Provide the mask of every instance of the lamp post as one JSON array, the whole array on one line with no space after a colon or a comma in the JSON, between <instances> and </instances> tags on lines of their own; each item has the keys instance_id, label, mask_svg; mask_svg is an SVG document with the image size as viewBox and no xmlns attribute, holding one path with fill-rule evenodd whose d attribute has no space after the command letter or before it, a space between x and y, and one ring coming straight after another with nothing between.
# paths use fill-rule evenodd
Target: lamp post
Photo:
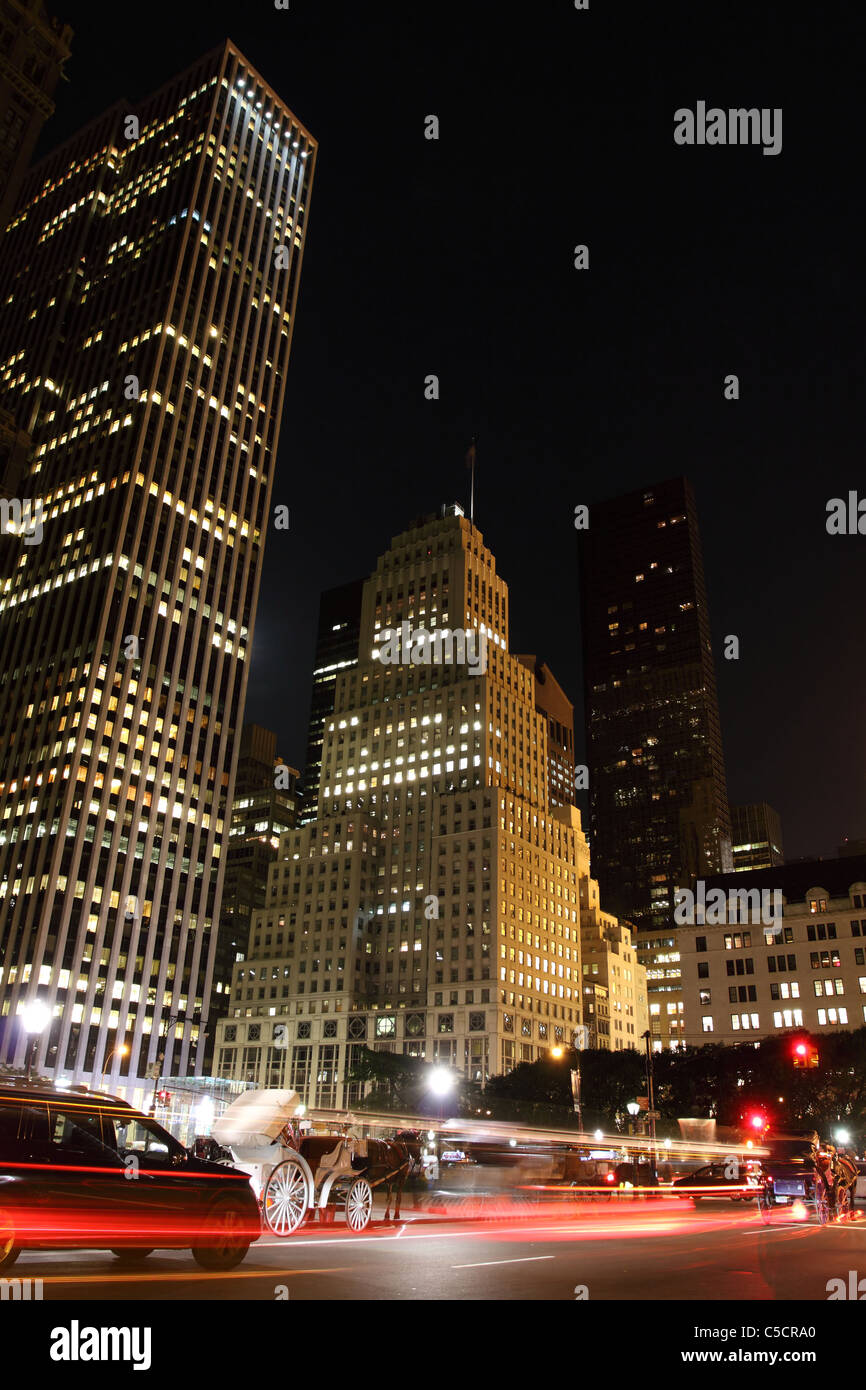
<instances>
[{"instance_id":1,"label":"lamp post","mask_svg":"<svg viewBox=\"0 0 866 1390\"><path fill-rule=\"evenodd\" d=\"M30 1082L38 1048L39 1038L48 1026L51 1019L51 1011L41 1000L35 999L26 1005L21 1015L22 1025L25 1031L32 1039L28 1047L26 1079Z\"/></svg>"},{"instance_id":2,"label":"lamp post","mask_svg":"<svg viewBox=\"0 0 866 1390\"><path fill-rule=\"evenodd\" d=\"M640 1106L637 1101L628 1102L626 1108L631 1119L631 1132L634 1136L636 1125L636 1118L640 1111Z\"/></svg>"},{"instance_id":3,"label":"lamp post","mask_svg":"<svg viewBox=\"0 0 866 1390\"><path fill-rule=\"evenodd\" d=\"M104 1081L106 1075L110 1067L111 1059L115 1056L126 1056L130 1050L126 1044L123 1044L118 1047L110 1051L106 1055L102 1072L102 1080Z\"/></svg>"},{"instance_id":4,"label":"lamp post","mask_svg":"<svg viewBox=\"0 0 866 1390\"><path fill-rule=\"evenodd\" d=\"M575 1064L571 1072L572 1091L574 1102L574 1108L577 1115L579 1131L583 1131L581 1084L581 1066L580 1057L581 1049L588 1046L590 1041L589 1030L586 1025L580 1025L573 1030L572 1044L575 1055Z\"/></svg>"},{"instance_id":5,"label":"lamp post","mask_svg":"<svg viewBox=\"0 0 866 1390\"><path fill-rule=\"evenodd\" d=\"M648 1029L643 1035L646 1047L646 1060L651 1144L651 1159L653 1178L653 1183L657 1184L656 1133L655 1123L656 1119L654 1101L654 1086L653 1063L651 1041L651 1034Z\"/></svg>"},{"instance_id":6,"label":"lamp post","mask_svg":"<svg viewBox=\"0 0 866 1390\"><path fill-rule=\"evenodd\" d=\"M157 1053L155 1083L151 1109L154 1114L157 1106L161 1080L161 1067L165 1054L164 1044L167 1039L169 1029L180 1020L181 1014L169 1016L160 1038L161 1051Z\"/></svg>"},{"instance_id":7,"label":"lamp post","mask_svg":"<svg viewBox=\"0 0 866 1390\"><path fill-rule=\"evenodd\" d=\"M438 1066L433 1068L428 1079L428 1087L439 1100L439 1115L440 1123L444 1118L444 1109L446 1098L453 1090L456 1084L454 1074L444 1066Z\"/></svg>"}]
</instances>

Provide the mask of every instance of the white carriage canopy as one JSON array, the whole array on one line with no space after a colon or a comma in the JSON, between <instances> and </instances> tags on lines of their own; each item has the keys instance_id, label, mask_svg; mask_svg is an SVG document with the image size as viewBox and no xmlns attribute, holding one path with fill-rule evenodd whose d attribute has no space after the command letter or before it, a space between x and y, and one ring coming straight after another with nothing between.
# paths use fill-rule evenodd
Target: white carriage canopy
<instances>
[{"instance_id":1,"label":"white carriage canopy","mask_svg":"<svg viewBox=\"0 0 866 1390\"><path fill-rule=\"evenodd\" d=\"M220 1144L233 1149L264 1148L274 1143L287 1123L305 1109L297 1093L290 1090L268 1089L245 1092L232 1102L212 1127L212 1136Z\"/></svg>"}]
</instances>

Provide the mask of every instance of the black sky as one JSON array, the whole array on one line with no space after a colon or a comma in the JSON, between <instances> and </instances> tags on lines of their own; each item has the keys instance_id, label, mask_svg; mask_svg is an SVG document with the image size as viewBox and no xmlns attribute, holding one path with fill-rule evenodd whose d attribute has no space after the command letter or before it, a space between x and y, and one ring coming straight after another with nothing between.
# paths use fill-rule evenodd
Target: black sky
<instances>
[{"instance_id":1,"label":"black sky","mask_svg":"<svg viewBox=\"0 0 866 1390\"><path fill-rule=\"evenodd\" d=\"M511 589L512 649L543 654L582 712L574 506L684 472L697 488L731 801L768 800L781 812L788 856L832 853L841 836L865 835L862 609L866 538L827 536L826 500L866 486L863 465L863 81L866 17L853 5L655 4L537 0L533 6L352 4L293 0L287 13L262 0L232 6L153 3L129 11L98 0L49 0L49 8L74 25L73 58L39 149L49 149L118 97L140 98L229 36L320 141L274 498L291 506L292 530L269 535L246 715L276 729L282 755L302 767L318 592L370 570L394 533L444 500L468 501L464 454L472 432L480 435L476 518ZM701 100L722 107L782 107L783 150L774 158L755 148L678 148L673 142L673 111ZM723 636L741 637L741 660L721 660ZM590 272L572 269L574 244L590 245ZM723 377L738 373L742 399L724 401ZM423 378L438 373L442 399L424 401ZM439 115L440 141L424 140L424 116Z\"/></svg>"}]
</instances>

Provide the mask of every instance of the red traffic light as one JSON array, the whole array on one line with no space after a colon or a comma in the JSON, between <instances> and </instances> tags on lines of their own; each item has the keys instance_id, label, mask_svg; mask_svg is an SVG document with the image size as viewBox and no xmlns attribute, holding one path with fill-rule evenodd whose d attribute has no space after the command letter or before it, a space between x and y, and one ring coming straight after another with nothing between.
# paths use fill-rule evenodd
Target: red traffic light
<instances>
[{"instance_id":1,"label":"red traffic light","mask_svg":"<svg viewBox=\"0 0 866 1390\"><path fill-rule=\"evenodd\" d=\"M766 1126L766 1117L761 1113L754 1113L749 1118L748 1124L755 1130L762 1131Z\"/></svg>"},{"instance_id":2,"label":"red traffic light","mask_svg":"<svg viewBox=\"0 0 866 1390\"><path fill-rule=\"evenodd\" d=\"M793 1064L795 1068L804 1067L816 1068L819 1064L819 1058L817 1048L812 1044L801 1041L795 1044L793 1048Z\"/></svg>"},{"instance_id":3,"label":"red traffic light","mask_svg":"<svg viewBox=\"0 0 866 1390\"><path fill-rule=\"evenodd\" d=\"M158 1101L162 1104L167 1104L171 1098L171 1093L166 1090L160 1090L157 1095Z\"/></svg>"}]
</instances>

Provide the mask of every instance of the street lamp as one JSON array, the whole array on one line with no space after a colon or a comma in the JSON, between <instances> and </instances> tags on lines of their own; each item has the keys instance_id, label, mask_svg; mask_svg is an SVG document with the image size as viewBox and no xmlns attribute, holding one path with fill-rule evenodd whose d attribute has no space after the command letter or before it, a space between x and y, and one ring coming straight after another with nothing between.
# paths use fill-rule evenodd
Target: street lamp
<instances>
[{"instance_id":1,"label":"street lamp","mask_svg":"<svg viewBox=\"0 0 866 1390\"><path fill-rule=\"evenodd\" d=\"M654 1097L654 1079L651 1032L647 1030L643 1035L646 1047L646 1064L648 1087L649 1115L651 1143L651 1155L653 1183L657 1183L656 1121Z\"/></svg>"},{"instance_id":2,"label":"street lamp","mask_svg":"<svg viewBox=\"0 0 866 1390\"><path fill-rule=\"evenodd\" d=\"M162 1052L158 1051L154 1069L155 1081L151 1111L155 1114L162 1077L161 1067L165 1057L165 1046L170 1028L182 1018L181 1013L169 1017L165 1024L158 1042L158 1048L162 1043ZM171 1045L174 1046L174 1038Z\"/></svg>"},{"instance_id":3,"label":"street lamp","mask_svg":"<svg viewBox=\"0 0 866 1390\"><path fill-rule=\"evenodd\" d=\"M628 1102L626 1108L631 1118L631 1131L634 1136L635 1133L636 1116L640 1113L640 1106L637 1101Z\"/></svg>"},{"instance_id":4,"label":"street lamp","mask_svg":"<svg viewBox=\"0 0 866 1390\"><path fill-rule=\"evenodd\" d=\"M22 1025L26 1033L33 1036L28 1048L26 1080L30 1081L38 1047L39 1037L49 1025L51 1018L51 1013L49 1009L41 1000L33 999L23 1010L21 1016Z\"/></svg>"},{"instance_id":5,"label":"street lamp","mask_svg":"<svg viewBox=\"0 0 866 1390\"><path fill-rule=\"evenodd\" d=\"M444 1097L454 1088L454 1079L451 1073L445 1067L436 1067L431 1073L429 1079L429 1087L437 1097Z\"/></svg>"},{"instance_id":6,"label":"street lamp","mask_svg":"<svg viewBox=\"0 0 866 1390\"><path fill-rule=\"evenodd\" d=\"M435 1066L428 1076L427 1083L430 1090L439 1100L438 1112L440 1124L444 1121L444 1114L446 1099L455 1087L456 1079L453 1073L447 1068L443 1066Z\"/></svg>"},{"instance_id":7,"label":"street lamp","mask_svg":"<svg viewBox=\"0 0 866 1390\"><path fill-rule=\"evenodd\" d=\"M103 1081L110 1067L111 1060L114 1056L118 1056L122 1057L128 1055L129 1049L127 1045L123 1044L107 1053L102 1071Z\"/></svg>"},{"instance_id":8,"label":"street lamp","mask_svg":"<svg viewBox=\"0 0 866 1390\"><path fill-rule=\"evenodd\" d=\"M582 1048L587 1047L589 1040L589 1031L586 1025L580 1025L573 1030L572 1044L575 1055L575 1064L571 1072L571 1078L574 1107L578 1120L578 1130L583 1131L582 1100L582 1084L580 1054Z\"/></svg>"}]
</instances>

